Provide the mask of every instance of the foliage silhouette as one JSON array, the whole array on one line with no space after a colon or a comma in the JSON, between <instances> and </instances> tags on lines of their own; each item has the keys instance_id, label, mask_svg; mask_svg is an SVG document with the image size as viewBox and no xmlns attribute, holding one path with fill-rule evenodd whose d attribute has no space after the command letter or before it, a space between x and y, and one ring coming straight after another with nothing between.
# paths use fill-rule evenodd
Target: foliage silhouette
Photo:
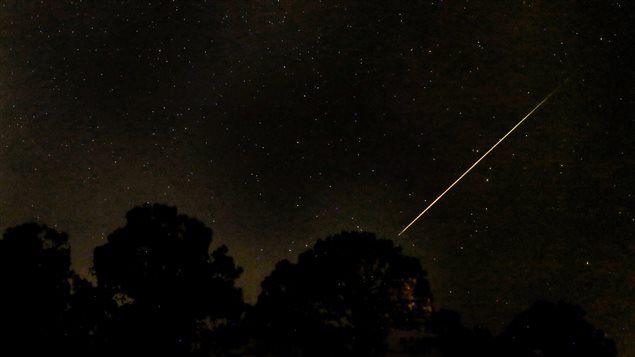
<instances>
[{"instance_id":1,"label":"foliage silhouette","mask_svg":"<svg viewBox=\"0 0 635 357\"><path fill-rule=\"evenodd\" d=\"M301 253L296 264L283 259L262 283L262 292L256 305L248 308L242 301L242 292L233 284L242 272L223 246L209 253L213 233L202 222L177 213L176 207L146 204L128 211L126 225L109 235L107 243L95 249L94 272L97 278L97 287L78 276L70 269L70 251L67 235L40 224L30 223L7 229L0 242L0 354L91 356L134 355L228 355L232 348L243 344L240 351L284 356L359 355L383 355L386 351L386 338L394 329L406 332L400 353L454 357L475 355L529 357L617 357L616 344L584 319L585 313L580 307L561 302L557 304L539 301L515 317L503 333L494 340L486 330L464 328L459 313L448 310L432 311L432 296L425 272L416 258L406 256L389 240L377 239L372 233L346 232L318 241L313 248ZM255 346L246 346L250 337L254 338Z\"/></svg>"},{"instance_id":2,"label":"foliage silhouette","mask_svg":"<svg viewBox=\"0 0 635 357\"><path fill-rule=\"evenodd\" d=\"M68 353L69 341L67 334L66 314L69 310L69 299L71 292L71 279L74 275L70 269L70 249L68 245L68 236L64 233L60 233L46 226L35 223L28 223L16 227L7 229L0 241L0 285L2 289L0 296L0 354L12 354L19 350L21 354L27 355L45 353Z\"/></svg>"},{"instance_id":3,"label":"foliage silhouette","mask_svg":"<svg viewBox=\"0 0 635 357\"><path fill-rule=\"evenodd\" d=\"M451 310L439 310L432 314L429 325L429 330L437 336L436 344L439 350L444 357L477 356L491 356L492 342L492 337L489 331L478 327L470 329L462 325L459 313Z\"/></svg>"},{"instance_id":4,"label":"foliage silhouette","mask_svg":"<svg viewBox=\"0 0 635 357\"><path fill-rule=\"evenodd\" d=\"M420 356L435 356L452 357L475 356L492 356L493 342L493 338L488 330L478 327L471 329L464 326L461 322L461 317L458 312L452 310L442 309L432 313L426 323L425 330L415 335L405 336L400 339L400 353L404 354Z\"/></svg>"},{"instance_id":5,"label":"foliage silhouette","mask_svg":"<svg viewBox=\"0 0 635 357\"><path fill-rule=\"evenodd\" d=\"M72 292L69 302L69 309L66 313L67 329L68 340L71 346L70 351L78 356L87 356L85 355L98 356L103 355L102 351L107 351L99 329L103 324L109 304L107 297L103 294L92 283L74 274L72 282Z\"/></svg>"},{"instance_id":6,"label":"foliage silhouette","mask_svg":"<svg viewBox=\"0 0 635 357\"><path fill-rule=\"evenodd\" d=\"M243 309L242 291L233 285L242 271L227 254L227 249L224 245L209 254L209 250L213 232L200 221L177 213L176 207L146 204L128 211L126 225L109 235L107 243L95 249L93 270L97 278L98 288L108 299L106 318L100 330L105 340L105 348L111 353L157 353L170 355L205 354L211 349L223 348L223 341L216 338L216 334L224 334L241 316Z\"/></svg>"},{"instance_id":7,"label":"foliage silhouette","mask_svg":"<svg viewBox=\"0 0 635 357\"><path fill-rule=\"evenodd\" d=\"M254 329L259 351L281 355L378 355L384 353L386 336L391 328L412 328L420 325L430 313L432 296L427 279L418 259L403 255L400 247L395 247L392 241L377 239L373 233L343 232L338 235L319 240L312 249L300 254L297 265L285 260L278 263L274 271L262 282L262 292L249 319L250 326Z\"/></svg>"},{"instance_id":8,"label":"foliage silhouette","mask_svg":"<svg viewBox=\"0 0 635 357\"><path fill-rule=\"evenodd\" d=\"M617 353L614 342L606 337L602 331L597 329L584 319L585 313L582 308L563 302L555 304L538 300L530 308L517 315L497 340L499 356L514 356L523 357L527 356L562 357L615 357Z\"/></svg>"}]
</instances>

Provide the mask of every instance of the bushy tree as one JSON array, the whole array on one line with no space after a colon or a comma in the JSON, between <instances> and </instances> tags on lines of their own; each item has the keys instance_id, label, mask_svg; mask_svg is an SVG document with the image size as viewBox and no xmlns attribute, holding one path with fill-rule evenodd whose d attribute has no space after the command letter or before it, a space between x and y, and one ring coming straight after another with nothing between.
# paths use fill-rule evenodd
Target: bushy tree
<instances>
[{"instance_id":1,"label":"bushy tree","mask_svg":"<svg viewBox=\"0 0 635 357\"><path fill-rule=\"evenodd\" d=\"M284 355L374 355L383 353L389 329L415 327L430 313L432 296L425 272L416 258L407 256L389 240L377 239L374 234L359 232L343 232L317 242L314 247L301 254L296 264L284 260L278 263L274 271L262 282L262 291L250 319L258 340L258 346L267 352Z\"/></svg>"},{"instance_id":2,"label":"bushy tree","mask_svg":"<svg viewBox=\"0 0 635 357\"><path fill-rule=\"evenodd\" d=\"M157 204L147 204L128 211L126 225L109 235L107 244L94 249L94 270L98 283L98 288L111 302L106 321L100 331L105 335L105 343L113 353L130 353L180 355L191 353L206 353L209 349L222 347L223 341L215 338L215 334L220 333L234 324L243 311L242 291L233 284L242 271L227 254L227 249L224 245L209 254L209 249L212 239L212 231L200 221L178 213L176 208Z\"/></svg>"},{"instance_id":3,"label":"bushy tree","mask_svg":"<svg viewBox=\"0 0 635 357\"><path fill-rule=\"evenodd\" d=\"M533 356L556 357L613 357L617 355L615 344L612 340L606 337L602 331L598 330L585 320L585 313L583 309L577 306L562 302L556 304L542 301L535 303L528 309L516 316L497 340L499 356L511 356L526 357Z\"/></svg>"},{"instance_id":4,"label":"bushy tree","mask_svg":"<svg viewBox=\"0 0 635 357\"><path fill-rule=\"evenodd\" d=\"M28 223L16 227L7 229L0 241L0 338L0 354L5 355L13 354L28 355L43 353L68 353L69 341L67 334L68 327L66 317L69 307L71 288L70 251L67 234L58 232L46 226L35 223Z\"/></svg>"}]
</instances>

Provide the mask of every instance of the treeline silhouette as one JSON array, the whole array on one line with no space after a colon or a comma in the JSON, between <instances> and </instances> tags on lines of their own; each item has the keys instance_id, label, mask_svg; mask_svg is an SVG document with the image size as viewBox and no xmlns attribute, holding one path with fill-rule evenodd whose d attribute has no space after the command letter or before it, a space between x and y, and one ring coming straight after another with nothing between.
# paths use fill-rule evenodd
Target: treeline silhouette
<instances>
[{"instance_id":1,"label":"treeline silhouette","mask_svg":"<svg viewBox=\"0 0 635 357\"><path fill-rule=\"evenodd\" d=\"M463 327L458 312L434 309L432 294L425 271L417 258L406 256L391 240L377 239L373 233L345 232L317 241L314 247L300 254L297 263L282 260L262 283L262 291L253 307L243 302L241 289L234 284L242 272L223 245L210 253L213 232L200 221L178 213L176 207L146 204L128 211L126 225L110 234L105 244L95 248L93 265L94 283L85 280L71 270L68 236L44 225L29 223L7 229L0 242L0 354L4 356L22 355L113 356L202 356L261 355L280 356L407 355L430 356L581 356L608 357L617 355L614 342L586 321L582 308L565 303L538 302L515 317L501 334L495 337L485 329Z\"/></svg>"}]
</instances>

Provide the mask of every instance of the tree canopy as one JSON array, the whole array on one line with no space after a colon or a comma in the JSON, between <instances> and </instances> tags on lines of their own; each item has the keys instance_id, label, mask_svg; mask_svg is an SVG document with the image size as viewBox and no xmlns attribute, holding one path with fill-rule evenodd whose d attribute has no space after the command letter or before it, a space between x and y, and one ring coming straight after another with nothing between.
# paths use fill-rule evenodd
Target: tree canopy
<instances>
[{"instance_id":1,"label":"tree canopy","mask_svg":"<svg viewBox=\"0 0 635 357\"><path fill-rule=\"evenodd\" d=\"M392 242L366 232L345 232L319 240L313 247L300 254L296 263L283 259L262 283L262 291L254 307L246 306L235 282L242 272L223 245L211 251L212 230L196 219L178 213L176 208L158 204L147 204L128 211L126 224L109 235L107 243L95 249L93 270L97 284L81 278L71 270L68 236L44 225L29 223L7 229L0 243L0 353L4 354L84 356L142 355L201 356L241 353L283 356L304 356L385 355L390 340L400 339L399 352L417 355L455 357L474 355L531 357L616 357L615 343L585 319L585 313L580 307L562 302L556 304L540 301L518 314L501 334L494 339L486 329L465 327L458 312L432 309L432 295L425 271L416 257L407 256Z\"/></svg>"},{"instance_id":2,"label":"tree canopy","mask_svg":"<svg viewBox=\"0 0 635 357\"><path fill-rule=\"evenodd\" d=\"M379 354L384 351L386 338L390 328L405 328L417 326L431 311L432 296L425 272L416 258L407 256L389 240L377 239L374 234L361 232L343 232L317 242L314 247L301 254L296 264L285 260L278 263L274 271L262 282L262 291L252 315L252 321L261 348L274 353L313 355L354 354L370 355Z\"/></svg>"},{"instance_id":3,"label":"tree canopy","mask_svg":"<svg viewBox=\"0 0 635 357\"><path fill-rule=\"evenodd\" d=\"M155 352L177 354L196 352L202 353L210 346L206 341L213 338L214 333L230 325L240 318L243 310L242 291L233 284L242 271L227 254L228 248L222 245L210 254L209 250L213 232L200 221L178 213L176 208L157 204L147 204L128 211L126 225L109 235L107 243L95 249L93 269L100 289L111 301L111 313L104 330L108 345L117 350L139 349L131 352ZM150 345L155 351L148 351Z\"/></svg>"},{"instance_id":4,"label":"tree canopy","mask_svg":"<svg viewBox=\"0 0 635 357\"><path fill-rule=\"evenodd\" d=\"M40 353L44 351L61 352L67 343L65 314L69 311L69 297L71 293L71 279L73 274L70 268L70 251L67 234L58 232L46 226L35 223L29 223L7 229L0 241L0 284L2 292L0 296L0 348L9 353L17 349L25 354Z\"/></svg>"},{"instance_id":5,"label":"tree canopy","mask_svg":"<svg viewBox=\"0 0 635 357\"><path fill-rule=\"evenodd\" d=\"M584 318L585 314L584 310L577 306L562 302L556 304L543 301L539 301L515 317L498 339L497 344L500 356L516 356L521 357L530 356L559 357L563 356L570 357L615 357L617 353L614 342L606 337L602 331L595 328Z\"/></svg>"}]
</instances>

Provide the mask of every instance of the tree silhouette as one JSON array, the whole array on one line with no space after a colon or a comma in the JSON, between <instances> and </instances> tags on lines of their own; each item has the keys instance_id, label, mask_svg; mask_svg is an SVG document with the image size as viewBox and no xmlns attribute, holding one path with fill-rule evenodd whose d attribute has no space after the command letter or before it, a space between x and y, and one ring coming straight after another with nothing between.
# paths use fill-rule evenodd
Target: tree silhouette
<instances>
[{"instance_id":1,"label":"tree silhouette","mask_svg":"<svg viewBox=\"0 0 635 357\"><path fill-rule=\"evenodd\" d=\"M69 343L69 352L78 356L97 356L104 355L102 352L106 351L103 339L99 329L103 324L107 312L112 305L106 296L100 293L100 290L88 281L74 274L72 281L72 292L69 303L69 310L65 313L67 339Z\"/></svg>"},{"instance_id":2,"label":"tree silhouette","mask_svg":"<svg viewBox=\"0 0 635 357\"><path fill-rule=\"evenodd\" d=\"M234 281L242 272L241 268L236 267L225 246L216 249L210 256L209 247L212 240L212 231L200 221L177 213L177 208L154 204L147 204L128 211L126 225L109 235L108 243L95 249L94 258L94 272L97 278L99 291L108 297L107 318L101 330L105 337L106 345L111 352L130 353L180 355L191 353L204 354L208 349L222 345L222 341L214 340L215 335L233 324L241 315L243 308L242 291L234 286Z\"/></svg>"},{"instance_id":3,"label":"tree silhouette","mask_svg":"<svg viewBox=\"0 0 635 357\"><path fill-rule=\"evenodd\" d=\"M414 335L404 336L400 337L400 353L409 355L424 356L461 357L468 356L492 356L492 350L493 340L489 331L485 329L478 327L471 329L464 326L461 321L461 317L459 313L452 310L443 309L432 312L426 323L425 329Z\"/></svg>"},{"instance_id":4,"label":"tree silhouette","mask_svg":"<svg viewBox=\"0 0 635 357\"><path fill-rule=\"evenodd\" d=\"M2 289L0 296L0 354L9 355L16 353L20 355L32 355L44 353L68 353L69 341L67 337L67 326L65 315L69 309L69 299L71 292L71 279L73 274L70 268L70 250L68 244L68 236L64 233L60 233L46 226L35 223L29 223L7 229L0 241L0 285Z\"/></svg>"},{"instance_id":5,"label":"tree silhouette","mask_svg":"<svg viewBox=\"0 0 635 357\"><path fill-rule=\"evenodd\" d=\"M491 356L492 340L491 334L486 330L478 327L471 329L463 326L460 314L454 311L442 309L433 313L429 321L429 331L436 335L435 343L443 357L481 356Z\"/></svg>"},{"instance_id":6,"label":"tree silhouette","mask_svg":"<svg viewBox=\"0 0 635 357\"><path fill-rule=\"evenodd\" d=\"M403 328L416 327L430 313L432 296L425 272L416 258L403 255L400 248L394 246L392 241L378 239L372 233L343 232L338 235L319 240L312 249L300 254L297 265L285 260L278 263L274 271L262 282L262 292L249 320L257 338L257 346L264 352L269 352L279 355L380 355L385 350L385 340L391 327Z\"/></svg>"},{"instance_id":7,"label":"tree silhouette","mask_svg":"<svg viewBox=\"0 0 635 357\"><path fill-rule=\"evenodd\" d=\"M617 355L616 348L614 342L606 337L602 331L595 328L588 322L584 318L585 313L581 307L562 302L556 304L540 301L535 303L528 309L516 316L510 324L498 338L498 352L500 356L514 356L523 357L527 356L562 357L613 357Z\"/></svg>"}]
</instances>

